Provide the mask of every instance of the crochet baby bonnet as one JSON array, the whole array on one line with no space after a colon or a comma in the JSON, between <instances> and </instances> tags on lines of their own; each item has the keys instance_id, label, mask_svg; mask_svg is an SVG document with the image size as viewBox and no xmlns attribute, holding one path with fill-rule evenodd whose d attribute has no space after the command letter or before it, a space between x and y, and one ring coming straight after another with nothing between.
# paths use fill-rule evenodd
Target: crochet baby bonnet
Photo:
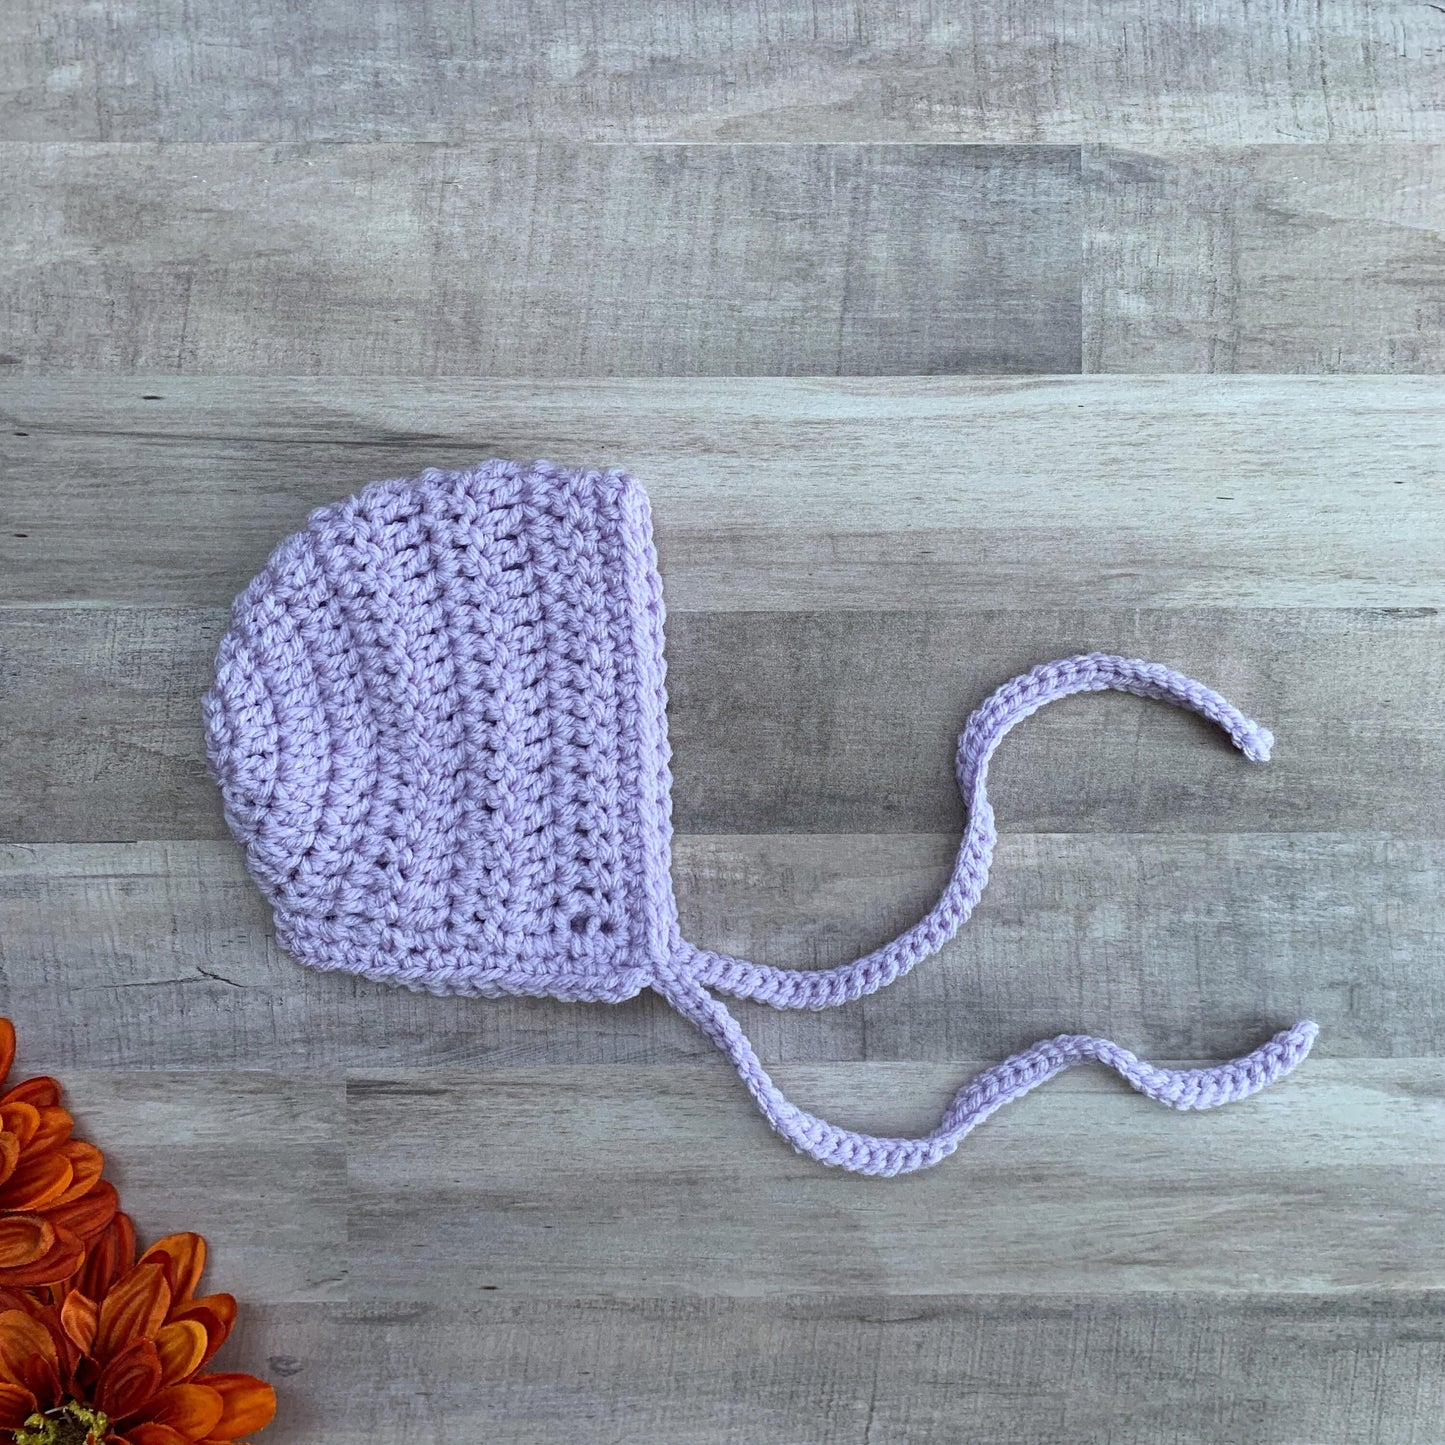
<instances>
[{"instance_id":1,"label":"crochet baby bonnet","mask_svg":"<svg viewBox=\"0 0 1445 1445\"><path fill-rule=\"evenodd\" d=\"M968 719L956 760L968 820L951 878L929 914L888 945L841 967L794 972L699 949L682 938L670 876L670 783L661 590L646 493L627 474L492 461L470 470L385 482L312 514L236 601L205 706L208 758L250 872L273 906L279 942L301 963L442 994L519 994L615 1003L654 988L730 1058L771 1126L804 1155L866 1174L893 1175L938 1163L986 1116L1072 1064L1089 1058L1110 1066L1139 1091L1177 1109L1203 1109L1246 1097L1291 1070L1308 1052L1317 1028L1301 1022L1245 1056L1211 1068L1177 1072L1152 1066L1102 1038L1057 1036L984 1071L959 1090L934 1131L920 1138L881 1138L839 1128L791 1104L775 1086L719 994L790 1008L824 1009L875 992L939 949L971 914L985 885L996 834L985 787L989 758L1006 731L1047 702L1077 692L1116 689L1190 708L1217 724L1249 760L1266 759L1271 735L1211 690L1161 666L1097 653L1049 663L1003 685Z\"/></svg>"}]
</instances>

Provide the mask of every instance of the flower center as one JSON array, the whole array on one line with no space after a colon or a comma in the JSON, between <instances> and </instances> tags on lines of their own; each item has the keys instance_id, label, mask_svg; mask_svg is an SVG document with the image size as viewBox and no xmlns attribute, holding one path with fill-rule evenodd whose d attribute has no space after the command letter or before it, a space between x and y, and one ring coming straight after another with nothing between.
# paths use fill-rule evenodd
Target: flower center
<instances>
[{"instance_id":1,"label":"flower center","mask_svg":"<svg viewBox=\"0 0 1445 1445\"><path fill-rule=\"evenodd\" d=\"M13 1436L15 1445L102 1445L109 1431L110 1421L104 1413L74 1401L69 1401L49 1412L32 1414Z\"/></svg>"}]
</instances>

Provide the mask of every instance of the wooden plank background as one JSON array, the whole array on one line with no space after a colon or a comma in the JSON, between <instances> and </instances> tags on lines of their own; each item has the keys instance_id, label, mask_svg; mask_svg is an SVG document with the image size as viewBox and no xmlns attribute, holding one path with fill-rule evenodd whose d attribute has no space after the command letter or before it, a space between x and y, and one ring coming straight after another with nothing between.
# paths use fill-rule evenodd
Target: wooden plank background
<instances>
[{"instance_id":1,"label":"wooden plank background","mask_svg":"<svg viewBox=\"0 0 1445 1445\"><path fill-rule=\"evenodd\" d=\"M280 3L276 0L163 0L133 9L87 0L12 0L0 21L0 123L16 139L149 141L469 139L836 141L1154 141L1162 137L1255 142L1445 139L1441 18L1430 4L1352 0L1260 7L1245 0L1200 0L1169 10L1116 0L1086 6L1002 0L952 8L915 0L871 8L839 0L781 0L766 6L678 7L665 0L627 0L580 9L555 0L519 7L470 0Z\"/></svg>"},{"instance_id":2,"label":"wooden plank background","mask_svg":"<svg viewBox=\"0 0 1445 1445\"><path fill-rule=\"evenodd\" d=\"M938 6L562 4L15 0L0 13L0 1006L20 1027L22 1070L57 1072L146 1236L195 1226L213 1242L212 1281L244 1302L230 1361L279 1385L275 1445L487 1441L503 1445L1320 1445L1440 1445L1445 1408L1445 391L1445 19L1428 3ZM1277 732L1275 759L1253 768L1192 718L1124 697L1070 699L1011 735L990 778L1002 835L992 884L963 935L886 993L819 1016L738 1007L762 1054L799 1101L862 1128L922 1129L964 1075L1042 1035L1079 1028L1181 1064L1231 1055L1304 1015L1323 1026L1317 1051L1294 1078L1237 1108L1191 1117L1156 1109L1101 1073L1076 1070L995 1119L939 1170L891 1182L825 1172L777 1143L712 1048L651 996L614 1007L426 998L296 967L279 951L202 767L199 703L229 601L309 509L375 479L496 454L629 466L650 488L667 595L678 902L690 938L785 966L833 965L886 940L925 910L947 873L962 819L950 762L961 719L997 682L1045 657L1096 646L1160 658L1206 678Z\"/></svg>"},{"instance_id":3,"label":"wooden plank background","mask_svg":"<svg viewBox=\"0 0 1445 1445\"><path fill-rule=\"evenodd\" d=\"M1 362L48 369L425 377L1140 372L1434 372L1442 365L1439 234L1445 227L1445 144L1266 146L1142 152L1105 146L816 145L248 144L9 144L0 149L0 175L13 242L0 268Z\"/></svg>"}]
</instances>

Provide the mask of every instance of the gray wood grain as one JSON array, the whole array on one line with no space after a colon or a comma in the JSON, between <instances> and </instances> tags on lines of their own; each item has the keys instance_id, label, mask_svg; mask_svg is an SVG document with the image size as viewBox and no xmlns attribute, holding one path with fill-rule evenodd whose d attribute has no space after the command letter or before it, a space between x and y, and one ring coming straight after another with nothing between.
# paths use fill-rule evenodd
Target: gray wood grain
<instances>
[{"instance_id":1,"label":"gray wood grain","mask_svg":"<svg viewBox=\"0 0 1445 1445\"><path fill-rule=\"evenodd\" d=\"M955 942L876 999L816 1015L739 1007L749 1032L768 1061L905 1060L999 1057L1062 1030L1101 1033L1147 1054L1206 1059L1226 1057L1296 1017L1316 1018L1331 1058L1445 1055L1445 935L1437 909L1445 877L1442 843L1363 835L1047 835L1006 833L983 904ZM0 849L0 1010L25 1021L26 1037L53 1071L74 1067L296 1070L451 1065L625 1064L714 1059L704 1039L673 1027L667 1009L646 998L615 1009L523 1000L438 1000L298 967L274 947L266 908L229 842L29 846ZM784 967L839 964L903 930L936 898L957 842L949 836L684 836L675 843L674 873L685 934L696 941Z\"/></svg>"},{"instance_id":2,"label":"gray wood grain","mask_svg":"<svg viewBox=\"0 0 1445 1445\"><path fill-rule=\"evenodd\" d=\"M1440 298L1445 255L1445 146L1295 146L1217 150L1129 151L1089 146L1085 164L1090 209L1085 276L1085 368L1095 372L1439 372L1445 364L1445 311Z\"/></svg>"},{"instance_id":3,"label":"gray wood grain","mask_svg":"<svg viewBox=\"0 0 1445 1445\"><path fill-rule=\"evenodd\" d=\"M1340 1293L1390 1287L1438 1289L1445 1283L1445 1244L1437 1223L1445 1166L1437 1146L1445 1121L1445 1067L1438 1061L1309 1060L1294 1078L1235 1108L1184 1116L1140 1099L1102 1071L1076 1069L998 1115L972 1135L954 1165L887 1183L826 1171L779 1145L726 1065L352 1074L347 1085L350 1299L411 1299L424 1278L429 1300L463 1301L490 1287L531 1297L720 1295L1021 1293L1129 1295L1165 1283L1170 1290ZM923 1132L975 1065L951 1064L784 1065L774 1075L796 1102L838 1123L888 1134ZM577 1161L585 1159L586 1188L577 1187Z\"/></svg>"},{"instance_id":4,"label":"gray wood grain","mask_svg":"<svg viewBox=\"0 0 1445 1445\"><path fill-rule=\"evenodd\" d=\"M97 1070L66 1061L58 1071L66 1102L77 1120L76 1135L94 1142L106 1156L107 1170L145 1243L175 1230L196 1230L208 1238L214 1257L209 1285L252 1301L319 1301L344 1298L347 1268L344 1103L342 1079L315 1071L276 1073L212 1069L203 1074ZM28 1013L16 1009L20 1032L20 1067L26 1075L57 1069ZM92 1002L88 1016L71 1022L103 1027L105 1016Z\"/></svg>"},{"instance_id":5,"label":"gray wood grain","mask_svg":"<svg viewBox=\"0 0 1445 1445\"><path fill-rule=\"evenodd\" d=\"M1215 1297L1147 1291L1130 1300L1088 1296L840 1296L799 1299L549 1300L490 1293L456 1305L420 1301L367 1306L266 1306L248 1312L224 1358L277 1380L282 1412L266 1438L275 1445L353 1445L386 1420L400 1437L443 1445L461 1439L505 1440L508 1445L755 1445L764 1440L799 1445L955 1445L960 1439L1028 1445L1113 1445L1121 1438L1181 1445L1308 1445L1340 1440L1366 1445L1435 1445L1445 1400L1445 1328L1438 1291L1323 1299L1297 1293Z\"/></svg>"},{"instance_id":6,"label":"gray wood grain","mask_svg":"<svg viewBox=\"0 0 1445 1445\"><path fill-rule=\"evenodd\" d=\"M1238 0L1208 0L1183 10L1111 0L1085 8L1004 0L942 10L917 0L863 11L841 0L679 10L662 0L630 0L579 10L555 0L518 9L489 0L440 0L423 8L397 0L367 5L161 0L117 23L114 9L77 0L11 0L0 15L0 138L45 140L452 139L465 138L800 140L1125 140L1138 143L1435 138L1442 136L1440 19L1429 5L1340 0L1325 7L1255 7Z\"/></svg>"},{"instance_id":7,"label":"gray wood grain","mask_svg":"<svg viewBox=\"0 0 1445 1445\"><path fill-rule=\"evenodd\" d=\"M47 369L354 376L823 374L1112 371L1437 372L1445 361L1445 325L1436 296L1445 216L1445 145L1267 145L1159 150L1064 146L878 145L180 145L10 144L0 154L0 181L12 199L11 244L0 260L0 335L11 363Z\"/></svg>"},{"instance_id":8,"label":"gray wood grain","mask_svg":"<svg viewBox=\"0 0 1445 1445\"><path fill-rule=\"evenodd\" d=\"M637 375L1078 371L1080 367L1078 153L1076 147L632 147L365 145L343 146L8 146L0 151L0 187L9 197L11 244L0 256L0 333L24 366L211 373Z\"/></svg>"},{"instance_id":9,"label":"gray wood grain","mask_svg":"<svg viewBox=\"0 0 1445 1445\"><path fill-rule=\"evenodd\" d=\"M998 755L990 789L1004 830L1066 832L1307 832L1387 829L1397 836L1439 837L1445 798L1441 745L1445 676L1441 615L1434 609L1226 610L976 612L672 613L667 641L676 825L681 832L957 832L963 814L951 773L957 735L970 711L1008 677L1050 657L1099 648L1170 662L1216 686L1275 730L1280 744L1267 767L1247 765L1212 728L1179 710L1115 695L1065 700L1017 731ZM218 793L203 769L200 706L226 616L218 610L0 607L0 726L10 741L0 760L0 841L33 842L224 837Z\"/></svg>"},{"instance_id":10,"label":"gray wood grain","mask_svg":"<svg viewBox=\"0 0 1445 1445\"><path fill-rule=\"evenodd\" d=\"M0 472L12 480L0 540L0 598L16 601L225 605L309 511L375 479L500 455L628 467L647 485L653 503L670 608L695 611L958 607L973 611L1061 606L1440 606L1445 603L1445 388L1439 378L1122 378L758 380L457 381L15 376L0 381Z\"/></svg>"}]
</instances>

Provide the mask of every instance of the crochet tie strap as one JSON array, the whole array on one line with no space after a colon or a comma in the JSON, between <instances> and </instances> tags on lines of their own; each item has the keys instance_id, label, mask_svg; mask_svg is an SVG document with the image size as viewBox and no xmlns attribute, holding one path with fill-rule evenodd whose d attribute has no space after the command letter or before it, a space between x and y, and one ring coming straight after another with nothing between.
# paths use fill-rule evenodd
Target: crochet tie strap
<instances>
[{"instance_id":1,"label":"crochet tie strap","mask_svg":"<svg viewBox=\"0 0 1445 1445\"><path fill-rule=\"evenodd\" d=\"M1179 1071L1154 1067L1108 1040L1068 1034L1044 1041L980 1073L958 1091L933 1132L916 1139L878 1137L837 1127L793 1105L774 1084L736 1021L709 989L781 1008L823 1009L881 990L950 940L975 909L985 885L997 835L986 789L988 761L1010 728L1047 703L1077 692L1119 690L1185 707L1216 723L1251 762L1268 760L1272 735L1204 685L1158 664L1095 653L1044 664L1002 686L972 714L959 741L956 770L968 817L953 872L937 903L924 918L886 946L841 967L812 971L773 968L697 948L677 936L670 958L658 970L653 986L731 1060L771 1127L800 1152L820 1162L866 1174L890 1176L929 1167L952 1153L967 1134L994 1111L1077 1062L1091 1059L1111 1067L1136 1090L1175 1109L1204 1109L1245 1098L1290 1072L1307 1054L1318 1031L1314 1022L1302 1021L1249 1054L1209 1068Z\"/></svg>"}]
</instances>

